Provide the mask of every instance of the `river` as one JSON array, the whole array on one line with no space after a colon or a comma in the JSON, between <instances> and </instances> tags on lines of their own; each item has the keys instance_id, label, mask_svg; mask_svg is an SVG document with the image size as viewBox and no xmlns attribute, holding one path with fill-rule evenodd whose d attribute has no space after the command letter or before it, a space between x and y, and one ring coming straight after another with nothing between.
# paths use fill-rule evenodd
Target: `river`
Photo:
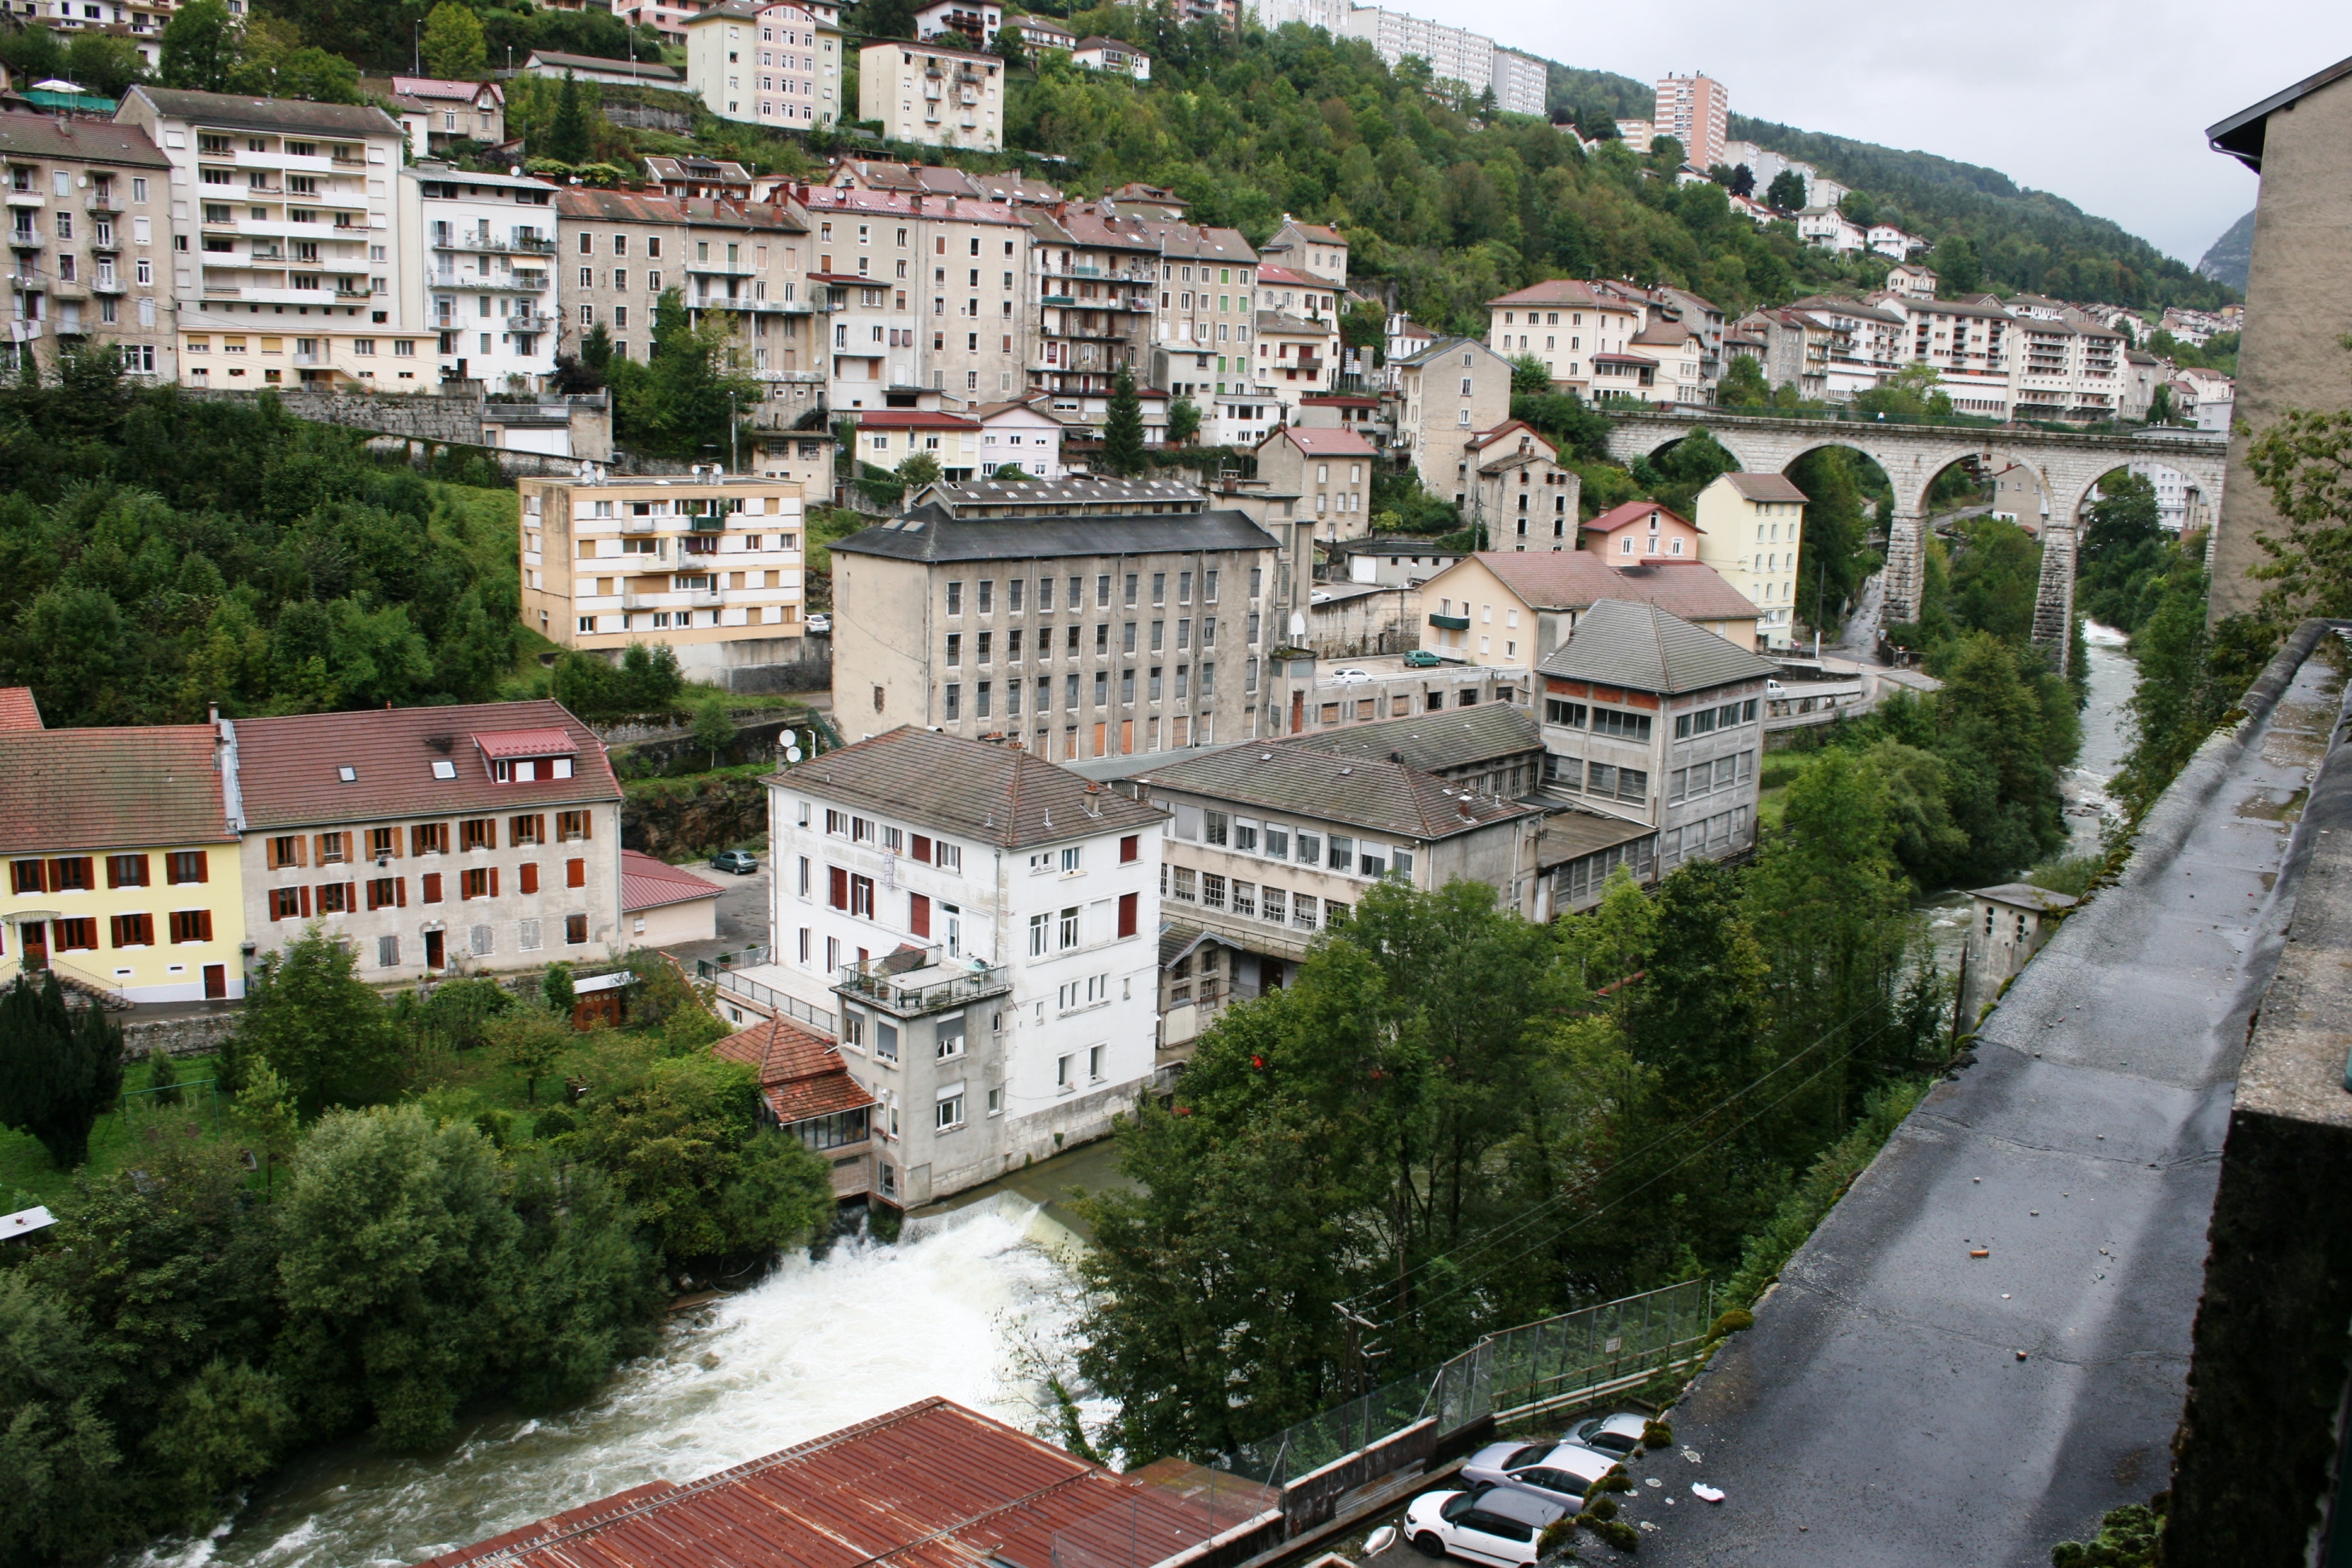
<instances>
[{"instance_id":1,"label":"river","mask_svg":"<svg viewBox=\"0 0 2352 1568\"><path fill-rule=\"evenodd\" d=\"M2106 788L2130 751L2127 706L2136 680L2136 667L2126 652L2126 634L2086 621L2087 700L2081 713L2082 737L2077 760L2061 777L2069 836L2068 855L2097 851L2104 827L2115 817L2117 809ZM1954 889L1923 898L1915 907L1926 917L1937 963L1948 975L1957 969L1969 918L1969 899L1966 890Z\"/></svg>"},{"instance_id":2,"label":"river","mask_svg":"<svg viewBox=\"0 0 2352 1568\"><path fill-rule=\"evenodd\" d=\"M209 1540L163 1543L138 1560L142 1567L357 1568L412 1563L655 1479L683 1483L931 1395L943 1395L1033 1431L1041 1429L1038 1351L1070 1343L1077 1304L1067 1258L1078 1242L1053 1199L1062 1185L1108 1182L1108 1147L1099 1145L1047 1163L941 1213L910 1219L896 1246L860 1237L837 1242L821 1260L796 1256L762 1282L672 1327L660 1351L620 1370L603 1395L578 1409L533 1418L499 1412L476 1418L448 1451L420 1455L387 1454L364 1442L331 1445L280 1471Z\"/></svg>"}]
</instances>

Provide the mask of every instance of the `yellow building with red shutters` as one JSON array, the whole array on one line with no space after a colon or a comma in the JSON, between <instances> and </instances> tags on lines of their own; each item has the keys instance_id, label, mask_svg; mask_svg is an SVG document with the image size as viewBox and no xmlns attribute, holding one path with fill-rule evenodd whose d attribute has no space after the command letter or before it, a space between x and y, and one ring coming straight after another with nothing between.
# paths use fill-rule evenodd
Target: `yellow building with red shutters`
<instances>
[{"instance_id":1,"label":"yellow building with red shutters","mask_svg":"<svg viewBox=\"0 0 2352 1568\"><path fill-rule=\"evenodd\" d=\"M113 729L45 730L28 691L0 691L0 985L27 969L48 969L85 991L136 1004L240 998L245 992L243 908L233 774L225 771L215 728L206 724Z\"/></svg>"}]
</instances>

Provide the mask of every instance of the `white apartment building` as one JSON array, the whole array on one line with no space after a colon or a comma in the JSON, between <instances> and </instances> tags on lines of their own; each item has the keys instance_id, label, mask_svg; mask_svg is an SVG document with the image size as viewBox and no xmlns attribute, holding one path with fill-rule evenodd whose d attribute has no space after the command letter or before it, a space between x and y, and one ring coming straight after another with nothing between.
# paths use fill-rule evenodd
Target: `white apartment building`
<instances>
[{"instance_id":1,"label":"white apartment building","mask_svg":"<svg viewBox=\"0 0 2352 1568\"><path fill-rule=\"evenodd\" d=\"M1927 273L1924 292L1915 278L1904 288L1871 297L1873 305L1905 316L1908 329L1901 356L1906 363L1924 363L1934 369L1957 414L2007 418L2012 401L2011 351L2014 318L1998 306L1976 301L1939 300L1933 298L1933 273ZM1901 272L1925 270L1898 268L1889 274L1891 284Z\"/></svg>"},{"instance_id":2,"label":"white apartment building","mask_svg":"<svg viewBox=\"0 0 2352 1568\"><path fill-rule=\"evenodd\" d=\"M523 622L561 647L617 659L631 643L668 643L683 667L702 676L798 659L803 632L803 509L801 487L790 480L710 472L690 476L610 479L594 469L595 478L582 481L526 479L520 483Z\"/></svg>"},{"instance_id":3,"label":"white apartment building","mask_svg":"<svg viewBox=\"0 0 2352 1568\"><path fill-rule=\"evenodd\" d=\"M914 12L913 29L917 38L926 41L940 39L983 52L988 50L1003 20L1003 6L989 0L934 0Z\"/></svg>"},{"instance_id":4,"label":"white apartment building","mask_svg":"<svg viewBox=\"0 0 2352 1568\"><path fill-rule=\"evenodd\" d=\"M27 355L52 367L67 342L112 344L121 349L124 369L143 378L170 379L176 369L169 285L158 273L169 264L168 164L144 132L134 126L73 121L30 114L0 115L0 147L10 226L8 365Z\"/></svg>"},{"instance_id":5,"label":"white apartment building","mask_svg":"<svg viewBox=\"0 0 2352 1568\"><path fill-rule=\"evenodd\" d=\"M1255 384L1250 374L1255 314L1257 256L1240 231L1161 220L1152 225L1160 240L1160 256L1156 349L1151 377L1153 384L1206 405L1212 395L1252 395Z\"/></svg>"},{"instance_id":6,"label":"white apartment building","mask_svg":"<svg viewBox=\"0 0 2352 1568\"><path fill-rule=\"evenodd\" d=\"M1626 379L1616 374L1638 358L1632 342L1644 330L1649 313L1643 303L1575 279L1550 279L1486 301L1490 315L1489 346L1506 360L1529 356L1548 365L1555 387L1591 392L1598 375L1615 386Z\"/></svg>"},{"instance_id":7,"label":"white apartment building","mask_svg":"<svg viewBox=\"0 0 2352 1568\"><path fill-rule=\"evenodd\" d=\"M961 404L1000 401L1027 388L1024 363L1032 329L1030 232L1026 212L1004 202L835 186L803 187L810 232L811 284L825 296L818 327L832 338L818 351L832 408L842 413L893 407L892 393L937 392Z\"/></svg>"},{"instance_id":8,"label":"white apartment building","mask_svg":"<svg viewBox=\"0 0 2352 1568\"><path fill-rule=\"evenodd\" d=\"M1500 47L1495 50L1492 85L1500 112L1541 117L1546 113L1549 68L1544 60Z\"/></svg>"},{"instance_id":9,"label":"white apartment building","mask_svg":"<svg viewBox=\"0 0 2352 1568\"><path fill-rule=\"evenodd\" d=\"M1723 162L1728 122L1728 92L1721 83L1700 74L1685 77L1670 74L1657 80L1654 122L1655 135L1674 136L1684 147L1686 162L1702 172Z\"/></svg>"},{"instance_id":10,"label":"white apartment building","mask_svg":"<svg viewBox=\"0 0 2352 1568\"><path fill-rule=\"evenodd\" d=\"M1795 220L1800 238L1809 245L1843 255L1859 252L1867 247L1868 230L1849 219L1832 205L1811 205L1798 214Z\"/></svg>"},{"instance_id":11,"label":"white apartment building","mask_svg":"<svg viewBox=\"0 0 2352 1568\"><path fill-rule=\"evenodd\" d=\"M900 1206L930 1202L1105 1133L1156 1075L1162 812L1022 751L903 726L771 776L772 963L742 973L814 1011L838 1016L839 1050L852 1075L874 1096L877 1196Z\"/></svg>"},{"instance_id":12,"label":"white apartment building","mask_svg":"<svg viewBox=\"0 0 2352 1568\"><path fill-rule=\"evenodd\" d=\"M2121 407L2126 384L2126 338L2110 329L2021 314L2010 328L2013 416L2021 418L2113 418Z\"/></svg>"},{"instance_id":13,"label":"white apartment building","mask_svg":"<svg viewBox=\"0 0 2352 1568\"><path fill-rule=\"evenodd\" d=\"M1349 5L1349 0L1257 0L1251 7L1260 26L1271 31L1291 23L1322 28L1337 37L1340 35Z\"/></svg>"},{"instance_id":14,"label":"white apartment building","mask_svg":"<svg viewBox=\"0 0 2352 1568\"><path fill-rule=\"evenodd\" d=\"M1392 68L1408 55L1427 60L1434 79L1463 84L1474 96L1494 85L1496 46L1491 37L1409 14L1376 6L1355 5L1341 20L1337 35L1369 40L1383 61Z\"/></svg>"},{"instance_id":15,"label":"white apartment building","mask_svg":"<svg viewBox=\"0 0 2352 1568\"><path fill-rule=\"evenodd\" d=\"M145 65L152 69L160 64L160 38L182 0L23 0L6 9L20 14L25 26L38 22L67 36L81 30L103 31L131 37ZM231 14L242 16L246 9L245 0L226 0Z\"/></svg>"},{"instance_id":16,"label":"white apartment building","mask_svg":"<svg viewBox=\"0 0 2352 1568\"><path fill-rule=\"evenodd\" d=\"M480 382L491 388L535 392L552 373L561 321L554 305L553 268L556 264L555 187L536 179L458 171L446 164L421 163L400 171L401 231L422 237L422 263L411 272L415 296L408 303L410 318L428 325L435 335L439 380Z\"/></svg>"},{"instance_id":17,"label":"white apartment building","mask_svg":"<svg viewBox=\"0 0 2352 1568\"><path fill-rule=\"evenodd\" d=\"M421 295L407 275L425 253L400 227L400 199L394 182L403 162L404 136L398 123L378 109L189 91L141 84L127 92L116 120L142 129L168 160L177 344L183 378L191 384L256 390L268 385L369 384L382 390L425 391L439 378L422 359L434 342L410 312Z\"/></svg>"},{"instance_id":18,"label":"white apartment building","mask_svg":"<svg viewBox=\"0 0 2352 1568\"><path fill-rule=\"evenodd\" d=\"M803 132L835 121L842 110L843 35L826 8L755 0L726 0L685 21L688 87L713 114L724 119Z\"/></svg>"},{"instance_id":19,"label":"white apartment building","mask_svg":"<svg viewBox=\"0 0 2352 1568\"><path fill-rule=\"evenodd\" d=\"M950 47L942 43L885 39L867 44L860 52L859 119L881 123L887 141L994 153L1003 146L1003 60L995 56Z\"/></svg>"}]
</instances>

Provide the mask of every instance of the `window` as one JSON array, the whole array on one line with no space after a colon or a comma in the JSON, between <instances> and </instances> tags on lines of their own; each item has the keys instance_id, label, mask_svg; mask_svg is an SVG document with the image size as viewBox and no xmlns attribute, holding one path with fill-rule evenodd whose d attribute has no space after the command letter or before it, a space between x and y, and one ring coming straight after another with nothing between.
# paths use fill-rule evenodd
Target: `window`
<instances>
[{"instance_id":1,"label":"window","mask_svg":"<svg viewBox=\"0 0 2352 1568\"><path fill-rule=\"evenodd\" d=\"M53 947L62 951L95 950L98 946L96 920L89 918L59 919L52 922Z\"/></svg>"},{"instance_id":2,"label":"window","mask_svg":"<svg viewBox=\"0 0 2352 1568\"><path fill-rule=\"evenodd\" d=\"M267 862L268 868L274 869L302 865L305 861L305 841L301 835L273 836L267 843Z\"/></svg>"},{"instance_id":3,"label":"window","mask_svg":"<svg viewBox=\"0 0 2352 1568\"><path fill-rule=\"evenodd\" d=\"M404 879L385 877L370 879L367 884L366 907L371 910L404 904Z\"/></svg>"},{"instance_id":4,"label":"window","mask_svg":"<svg viewBox=\"0 0 2352 1568\"><path fill-rule=\"evenodd\" d=\"M565 941L568 945L583 945L588 942L588 917L583 913L568 915L565 920Z\"/></svg>"},{"instance_id":5,"label":"window","mask_svg":"<svg viewBox=\"0 0 2352 1568\"><path fill-rule=\"evenodd\" d=\"M411 828L411 853L415 856L445 854L448 852L449 837L448 825L444 823L415 826Z\"/></svg>"},{"instance_id":6,"label":"window","mask_svg":"<svg viewBox=\"0 0 2352 1568\"><path fill-rule=\"evenodd\" d=\"M1118 858L1119 864L1131 864L1139 860L1139 835L1128 835L1120 838Z\"/></svg>"},{"instance_id":7,"label":"window","mask_svg":"<svg viewBox=\"0 0 2352 1568\"><path fill-rule=\"evenodd\" d=\"M585 888L585 860L581 858L574 858L566 861L566 888Z\"/></svg>"},{"instance_id":8,"label":"window","mask_svg":"<svg viewBox=\"0 0 2352 1568\"><path fill-rule=\"evenodd\" d=\"M1062 909L1059 916L1057 947L1066 950L1077 946L1079 942L1079 909L1075 907Z\"/></svg>"},{"instance_id":9,"label":"window","mask_svg":"<svg viewBox=\"0 0 2352 1568\"><path fill-rule=\"evenodd\" d=\"M509 843L515 847L545 844L545 818L543 813L509 817Z\"/></svg>"},{"instance_id":10,"label":"window","mask_svg":"<svg viewBox=\"0 0 2352 1568\"><path fill-rule=\"evenodd\" d=\"M952 875L960 875L961 861L960 846L941 841L935 846L936 867L939 870Z\"/></svg>"},{"instance_id":11,"label":"window","mask_svg":"<svg viewBox=\"0 0 2352 1568\"><path fill-rule=\"evenodd\" d=\"M430 904L441 902L443 899L443 875L436 872L424 874L420 879L420 902Z\"/></svg>"},{"instance_id":12,"label":"window","mask_svg":"<svg viewBox=\"0 0 2352 1568\"><path fill-rule=\"evenodd\" d=\"M1056 1085L1058 1092L1066 1092L1074 1087L1072 1075L1075 1058L1069 1055L1063 1055L1056 1058Z\"/></svg>"},{"instance_id":13,"label":"window","mask_svg":"<svg viewBox=\"0 0 2352 1568\"><path fill-rule=\"evenodd\" d=\"M173 851L166 856L167 884L174 885L200 884L208 881L208 851Z\"/></svg>"},{"instance_id":14,"label":"window","mask_svg":"<svg viewBox=\"0 0 2352 1568\"><path fill-rule=\"evenodd\" d=\"M461 872L460 901L496 897L498 889L498 871L496 868L475 868Z\"/></svg>"},{"instance_id":15,"label":"window","mask_svg":"<svg viewBox=\"0 0 2352 1568\"><path fill-rule=\"evenodd\" d=\"M174 943L204 943L213 941L213 927L211 911L207 910L173 910L168 917L169 940Z\"/></svg>"},{"instance_id":16,"label":"window","mask_svg":"<svg viewBox=\"0 0 2352 1568\"><path fill-rule=\"evenodd\" d=\"M557 834L559 842L583 842L592 838L592 814L585 810L561 812L557 814Z\"/></svg>"},{"instance_id":17,"label":"window","mask_svg":"<svg viewBox=\"0 0 2352 1568\"><path fill-rule=\"evenodd\" d=\"M108 856L108 888L142 887L149 885L149 856L142 854Z\"/></svg>"},{"instance_id":18,"label":"window","mask_svg":"<svg viewBox=\"0 0 2352 1568\"><path fill-rule=\"evenodd\" d=\"M1547 699L1545 706L1546 722L1573 728L1584 728L1587 717L1587 705L1557 699Z\"/></svg>"},{"instance_id":19,"label":"window","mask_svg":"<svg viewBox=\"0 0 2352 1568\"><path fill-rule=\"evenodd\" d=\"M110 921L110 945L115 948L152 946L154 942L152 915L142 913L114 915Z\"/></svg>"},{"instance_id":20,"label":"window","mask_svg":"<svg viewBox=\"0 0 2352 1568\"><path fill-rule=\"evenodd\" d=\"M1103 1070L1107 1046L1098 1044L1088 1047L1088 1077L1090 1081L1100 1082L1104 1078Z\"/></svg>"},{"instance_id":21,"label":"window","mask_svg":"<svg viewBox=\"0 0 2352 1568\"><path fill-rule=\"evenodd\" d=\"M940 1019L936 1028L935 1059L944 1059L963 1055L966 1048L964 1015L959 1014Z\"/></svg>"},{"instance_id":22,"label":"window","mask_svg":"<svg viewBox=\"0 0 2352 1568\"><path fill-rule=\"evenodd\" d=\"M464 819L460 824L460 847L465 850L497 848L497 831L495 818Z\"/></svg>"},{"instance_id":23,"label":"window","mask_svg":"<svg viewBox=\"0 0 2352 1568\"><path fill-rule=\"evenodd\" d=\"M1646 742L1652 736L1652 721L1650 717L1596 706L1591 710L1591 728L1594 734L1610 736Z\"/></svg>"},{"instance_id":24,"label":"window","mask_svg":"<svg viewBox=\"0 0 2352 1568\"><path fill-rule=\"evenodd\" d=\"M952 1092L944 1092L935 1104L935 1131L945 1131L962 1125L964 1119L964 1093L960 1087Z\"/></svg>"},{"instance_id":25,"label":"window","mask_svg":"<svg viewBox=\"0 0 2352 1568\"><path fill-rule=\"evenodd\" d=\"M1030 916L1028 926L1028 952L1030 956L1042 956L1048 951L1047 944L1051 917L1043 912Z\"/></svg>"},{"instance_id":26,"label":"window","mask_svg":"<svg viewBox=\"0 0 2352 1568\"><path fill-rule=\"evenodd\" d=\"M877 1016L874 1020L874 1054L878 1059L894 1062L898 1060L899 1032L898 1025L890 1020Z\"/></svg>"},{"instance_id":27,"label":"window","mask_svg":"<svg viewBox=\"0 0 2352 1568\"><path fill-rule=\"evenodd\" d=\"M268 900L269 919L274 921L300 918L305 911L303 906L307 901L303 895L305 889L290 888L269 889Z\"/></svg>"},{"instance_id":28,"label":"window","mask_svg":"<svg viewBox=\"0 0 2352 1568\"><path fill-rule=\"evenodd\" d=\"M400 938L395 935L383 935L377 939L377 967L389 968L397 967L400 963Z\"/></svg>"}]
</instances>

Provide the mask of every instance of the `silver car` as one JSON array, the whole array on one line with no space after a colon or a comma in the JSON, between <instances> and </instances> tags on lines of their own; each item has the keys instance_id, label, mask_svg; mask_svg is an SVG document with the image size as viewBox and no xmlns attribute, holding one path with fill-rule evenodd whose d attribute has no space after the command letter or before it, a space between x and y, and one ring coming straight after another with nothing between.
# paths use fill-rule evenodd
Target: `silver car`
<instances>
[{"instance_id":1,"label":"silver car","mask_svg":"<svg viewBox=\"0 0 2352 1568\"><path fill-rule=\"evenodd\" d=\"M1464 1480L1478 1489L1496 1488L1528 1493L1559 1504L1570 1511L1580 1511L1593 1484L1619 1464L1617 1457L1575 1444L1528 1445L1504 1443L1487 1446L1470 1457L1460 1472Z\"/></svg>"},{"instance_id":2,"label":"silver car","mask_svg":"<svg viewBox=\"0 0 2352 1568\"><path fill-rule=\"evenodd\" d=\"M1647 1425L1647 1418L1639 1414L1621 1412L1603 1417L1591 1418L1577 1423L1568 1433L1566 1441L1622 1458L1629 1456L1640 1446Z\"/></svg>"}]
</instances>

